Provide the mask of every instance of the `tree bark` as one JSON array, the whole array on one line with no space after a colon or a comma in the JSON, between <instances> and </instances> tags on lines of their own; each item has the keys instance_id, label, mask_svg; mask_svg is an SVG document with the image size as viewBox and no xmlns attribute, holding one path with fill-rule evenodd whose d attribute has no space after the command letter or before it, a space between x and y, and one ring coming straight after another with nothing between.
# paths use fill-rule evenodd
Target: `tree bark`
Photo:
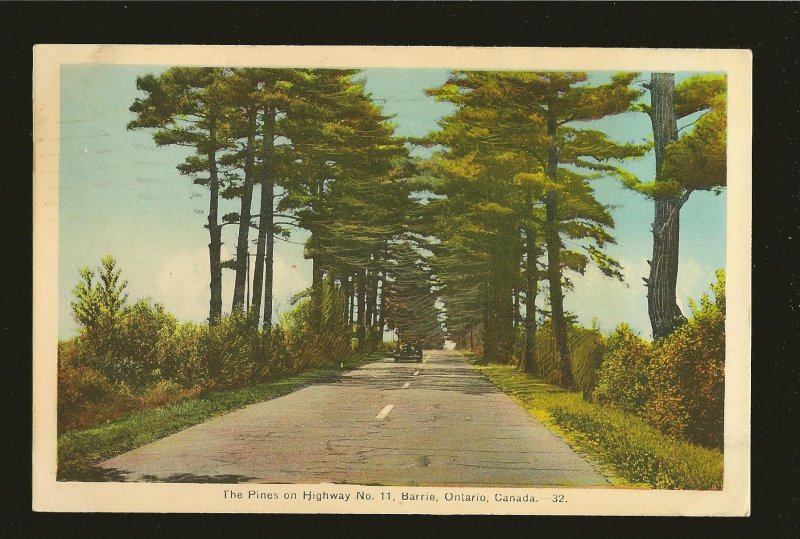
<instances>
[{"instance_id":1,"label":"tree bark","mask_svg":"<svg viewBox=\"0 0 800 539\"><path fill-rule=\"evenodd\" d=\"M275 237L271 229L266 238L266 243L264 289L263 324L264 329L272 326L274 266L274 241ZM271 204L270 203L269 219L272 220ZM270 194L270 202L273 197Z\"/></svg>"},{"instance_id":2,"label":"tree bark","mask_svg":"<svg viewBox=\"0 0 800 539\"><path fill-rule=\"evenodd\" d=\"M385 274L385 270L381 275L380 296L379 310L378 317L378 341L379 343L383 341L383 333L385 325L386 291L385 292L386 285Z\"/></svg>"},{"instance_id":3,"label":"tree bark","mask_svg":"<svg viewBox=\"0 0 800 539\"><path fill-rule=\"evenodd\" d=\"M567 322L564 316L564 293L561 286L561 240L559 236L557 212L558 204L558 193L549 190L544 200L546 213L545 242L547 246L547 276L550 287L550 308L552 312L553 328L558 354L558 365L561 376L561 386L570 389L574 386L567 334ZM558 182L558 170L559 152L556 132L558 127L554 118L549 118L547 126L547 133L550 138L550 148L547 153L547 174L552 182Z\"/></svg>"},{"instance_id":4,"label":"tree bark","mask_svg":"<svg viewBox=\"0 0 800 539\"><path fill-rule=\"evenodd\" d=\"M312 259L312 318L311 322L314 329L320 329L322 322L323 281L324 275L318 257L314 256Z\"/></svg>"},{"instance_id":5,"label":"tree bark","mask_svg":"<svg viewBox=\"0 0 800 539\"><path fill-rule=\"evenodd\" d=\"M366 301L366 291L365 274L366 270L358 270L356 282L356 295L358 311L356 326L356 337L358 341L358 346L359 350L363 350L365 343Z\"/></svg>"},{"instance_id":6,"label":"tree bark","mask_svg":"<svg viewBox=\"0 0 800 539\"><path fill-rule=\"evenodd\" d=\"M312 278L312 323L315 327L319 327L322 322L322 301L323 295L322 286L323 272L318 254L312 254L313 273ZM322 202L325 192L325 178L317 180L317 188L316 199L318 205L315 209L318 218L322 218L321 212L322 206ZM312 229L312 238L314 233Z\"/></svg>"},{"instance_id":7,"label":"tree bark","mask_svg":"<svg viewBox=\"0 0 800 539\"><path fill-rule=\"evenodd\" d=\"M247 278L247 270L249 254L249 234L251 223L251 213L253 186L253 172L255 156L255 142L257 114L258 110L255 106L247 111L247 140L245 150L245 158L243 188L240 211L236 255L235 276L232 306L232 311L243 310L245 301Z\"/></svg>"},{"instance_id":8,"label":"tree bark","mask_svg":"<svg viewBox=\"0 0 800 539\"><path fill-rule=\"evenodd\" d=\"M538 255L535 242L535 237L532 230L526 229L526 281L525 302L526 306L525 329L525 341L523 361L523 368L525 372L534 373L538 370L535 346L536 322L536 306L535 301L538 294L538 270L537 263Z\"/></svg>"},{"instance_id":9,"label":"tree bark","mask_svg":"<svg viewBox=\"0 0 800 539\"><path fill-rule=\"evenodd\" d=\"M498 327L499 353L503 363L507 364L511 362L514 340L513 335L513 300L512 296L509 292L509 286L497 286L496 295ZM500 281L506 283L508 281Z\"/></svg>"},{"instance_id":10,"label":"tree bark","mask_svg":"<svg viewBox=\"0 0 800 539\"><path fill-rule=\"evenodd\" d=\"M271 109L265 109L263 124L262 169L258 236L254 269L252 300L254 312L259 313L261 309L262 287L264 299L264 310L263 327L271 326L272 308L272 283L274 239L273 232L274 210L273 206L274 192L274 182L271 159L274 146L275 112Z\"/></svg>"},{"instance_id":11,"label":"tree bark","mask_svg":"<svg viewBox=\"0 0 800 539\"><path fill-rule=\"evenodd\" d=\"M483 337L484 359L488 362L495 362L497 357L496 335L494 319L494 314L492 311L491 299L492 299L489 288L489 284L487 281L484 285L483 329Z\"/></svg>"},{"instance_id":12,"label":"tree bark","mask_svg":"<svg viewBox=\"0 0 800 539\"><path fill-rule=\"evenodd\" d=\"M373 269L368 272L367 303L365 324L366 323L368 339L370 347L375 344L376 339L375 328L377 321L377 312L378 300L377 296L378 290L378 273Z\"/></svg>"},{"instance_id":13,"label":"tree bark","mask_svg":"<svg viewBox=\"0 0 800 539\"><path fill-rule=\"evenodd\" d=\"M212 117L209 120L209 135L211 148L207 154L208 160L210 197L208 219L208 227L210 239L209 247L210 289L209 324L214 325L218 323L221 317L222 307L221 227L218 221L219 189L219 183L216 156L216 119Z\"/></svg>"},{"instance_id":14,"label":"tree bark","mask_svg":"<svg viewBox=\"0 0 800 539\"><path fill-rule=\"evenodd\" d=\"M348 318L348 323L352 331L352 326L355 320L355 301L356 289L355 285L356 275L351 273L348 284L348 301L349 305Z\"/></svg>"},{"instance_id":15,"label":"tree bark","mask_svg":"<svg viewBox=\"0 0 800 539\"><path fill-rule=\"evenodd\" d=\"M349 315L349 276L345 275L341 277L342 305L342 320L346 323L348 319Z\"/></svg>"},{"instance_id":16,"label":"tree bark","mask_svg":"<svg viewBox=\"0 0 800 539\"><path fill-rule=\"evenodd\" d=\"M646 280L649 316L654 340L660 339L668 335L686 320L677 303L676 296L676 289L679 259L679 244L680 212L683 201L679 195L671 197L655 197L654 203L653 240L653 252L651 261L649 278ZM651 77L651 106L650 115L653 128L656 163L656 181L664 180L662 170L666 146L677 139L677 125L674 109L674 73L653 73Z\"/></svg>"}]
</instances>

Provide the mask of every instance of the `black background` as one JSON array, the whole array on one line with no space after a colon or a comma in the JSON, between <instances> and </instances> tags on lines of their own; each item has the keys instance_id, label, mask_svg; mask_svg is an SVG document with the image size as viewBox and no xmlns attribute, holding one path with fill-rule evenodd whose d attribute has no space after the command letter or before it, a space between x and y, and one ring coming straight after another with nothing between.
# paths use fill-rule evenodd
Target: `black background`
<instances>
[{"instance_id":1,"label":"black background","mask_svg":"<svg viewBox=\"0 0 800 539\"><path fill-rule=\"evenodd\" d=\"M220 537L334 536L396 536L489 537L524 536L534 538L575 536L800 537L798 493L798 389L800 378L797 263L800 238L800 151L797 132L800 125L800 39L800 6L794 3L596 2L477 2L283 3L207 2L17 3L0 1L0 98L2 129L0 184L4 281L1 368L3 383L2 443L5 453L1 507L10 513L0 524L5 536L201 535ZM682 518L487 517L264 515L129 515L35 514L31 512L31 195L31 87L32 46L39 43L263 44L666 47L671 48L745 48L754 51L754 85L752 421L752 517L746 519Z\"/></svg>"}]
</instances>

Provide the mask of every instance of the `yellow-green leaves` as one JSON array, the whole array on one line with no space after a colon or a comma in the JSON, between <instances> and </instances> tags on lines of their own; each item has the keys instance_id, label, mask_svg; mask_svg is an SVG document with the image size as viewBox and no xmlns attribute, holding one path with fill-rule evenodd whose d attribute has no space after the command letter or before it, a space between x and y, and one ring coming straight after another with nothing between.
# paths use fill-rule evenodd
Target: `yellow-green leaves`
<instances>
[{"instance_id":1,"label":"yellow-green leaves","mask_svg":"<svg viewBox=\"0 0 800 539\"><path fill-rule=\"evenodd\" d=\"M699 118L694 125L694 129L666 147L663 176L690 189L708 189L726 185L727 119L725 93L720 93L709 100L707 105L711 109Z\"/></svg>"},{"instance_id":2,"label":"yellow-green leaves","mask_svg":"<svg viewBox=\"0 0 800 539\"><path fill-rule=\"evenodd\" d=\"M674 107L676 118L682 118L705 109L711 108L718 97L726 94L726 79L724 75L698 75L686 79L676 86L674 94Z\"/></svg>"},{"instance_id":3,"label":"yellow-green leaves","mask_svg":"<svg viewBox=\"0 0 800 539\"><path fill-rule=\"evenodd\" d=\"M532 173L528 172L521 172L515 175L514 178L515 183L524 189L528 190L542 197L546 191L552 190L556 191L561 189L559 184L550 180L543 171L542 171Z\"/></svg>"}]
</instances>

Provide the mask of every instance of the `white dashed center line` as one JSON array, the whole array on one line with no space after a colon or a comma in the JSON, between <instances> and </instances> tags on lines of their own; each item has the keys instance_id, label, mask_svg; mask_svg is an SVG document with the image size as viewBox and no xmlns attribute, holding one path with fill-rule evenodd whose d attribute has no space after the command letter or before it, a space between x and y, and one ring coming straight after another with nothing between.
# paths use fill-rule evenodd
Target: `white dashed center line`
<instances>
[{"instance_id":1,"label":"white dashed center line","mask_svg":"<svg viewBox=\"0 0 800 539\"><path fill-rule=\"evenodd\" d=\"M393 409L394 405L389 404L391 405L387 405L376 415L376 420L383 420L390 412Z\"/></svg>"},{"instance_id":2,"label":"white dashed center line","mask_svg":"<svg viewBox=\"0 0 800 539\"><path fill-rule=\"evenodd\" d=\"M420 371L418 370L414 372L413 375L416 376L418 375Z\"/></svg>"},{"instance_id":3,"label":"white dashed center line","mask_svg":"<svg viewBox=\"0 0 800 539\"><path fill-rule=\"evenodd\" d=\"M406 382L402 387L402 389L405 389L409 387L410 386L410 382Z\"/></svg>"}]
</instances>

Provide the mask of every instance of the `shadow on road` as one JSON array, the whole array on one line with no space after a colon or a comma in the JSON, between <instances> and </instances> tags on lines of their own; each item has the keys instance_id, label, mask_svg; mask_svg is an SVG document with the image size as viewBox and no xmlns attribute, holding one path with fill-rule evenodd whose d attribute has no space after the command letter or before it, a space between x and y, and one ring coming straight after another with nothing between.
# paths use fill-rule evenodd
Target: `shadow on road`
<instances>
[{"instance_id":1,"label":"shadow on road","mask_svg":"<svg viewBox=\"0 0 800 539\"><path fill-rule=\"evenodd\" d=\"M185 473L177 473L166 476L144 475L135 479L128 476L129 472L115 468L107 468L93 467L70 474L69 477L58 478L61 481L90 482L143 482L166 483L239 483L251 481L254 477L232 474L204 475Z\"/></svg>"}]
</instances>

